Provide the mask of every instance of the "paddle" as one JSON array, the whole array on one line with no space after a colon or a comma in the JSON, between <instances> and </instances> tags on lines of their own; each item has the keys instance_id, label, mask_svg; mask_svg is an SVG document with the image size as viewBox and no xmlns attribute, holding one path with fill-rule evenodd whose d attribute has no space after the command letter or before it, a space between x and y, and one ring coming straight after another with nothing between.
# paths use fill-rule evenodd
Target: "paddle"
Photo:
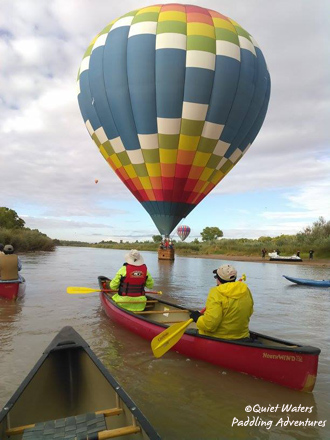
<instances>
[{"instance_id":1,"label":"paddle","mask_svg":"<svg viewBox=\"0 0 330 440\"><path fill-rule=\"evenodd\" d=\"M189 319L188 321L172 325L156 336L152 339L151 346L154 356L158 358L162 356L180 340L184 333L186 329L193 321L193 319ZM245 281L247 275L243 274L239 281ZM205 307L200 313L204 314Z\"/></svg>"},{"instance_id":2,"label":"paddle","mask_svg":"<svg viewBox=\"0 0 330 440\"><path fill-rule=\"evenodd\" d=\"M71 287L67 287L67 293L70 294L87 294L95 292L111 292L115 293L119 291L118 290L102 289L96 289L84 287L79 287L69 286ZM145 293L154 294L158 294L162 295L162 291L145 291Z\"/></svg>"},{"instance_id":3,"label":"paddle","mask_svg":"<svg viewBox=\"0 0 330 440\"><path fill-rule=\"evenodd\" d=\"M158 358L163 355L180 340L184 333L186 329L193 321L193 319L190 319L184 323L180 322L172 325L152 339L151 346L154 356Z\"/></svg>"}]
</instances>

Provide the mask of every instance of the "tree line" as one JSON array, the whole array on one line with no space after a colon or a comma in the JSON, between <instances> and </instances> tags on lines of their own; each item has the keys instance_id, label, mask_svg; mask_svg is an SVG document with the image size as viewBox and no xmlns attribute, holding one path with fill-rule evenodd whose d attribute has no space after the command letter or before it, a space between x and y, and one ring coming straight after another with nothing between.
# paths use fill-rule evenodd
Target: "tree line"
<instances>
[{"instance_id":1,"label":"tree line","mask_svg":"<svg viewBox=\"0 0 330 440\"><path fill-rule=\"evenodd\" d=\"M55 244L53 240L36 229L31 230L30 228L25 227L25 221L19 217L15 211L6 207L0 207L0 242L5 245L10 244L14 247L15 251L21 252L32 251L51 251L55 249Z\"/></svg>"},{"instance_id":2,"label":"tree line","mask_svg":"<svg viewBox=\"0 0 330 440\"><path fill-rule=\"evenodd\" d=\"M206 226L201 233L201 241L197 238L190 242L181 242L173 239L177 254L206 254L217 254L251 256L260 256L263 248L270 252L276 249L280 250L282 255L292 255L299 251L302 258L306 258L310 249L314 249L316 258L330 258L330 222L321 217L318 220L295 235L281 235L276 237L264 236L254 239L241 238L237 239L230 239L224 238L223 231L216 226ZM43 251L52 251L58 246L97 247L103 248L128 249L134 247L139 250L156 251L162 239L162 235L153 235L151 240L140 241L136 240L132 242L120 240L120 243L110 240L92 244L86 242L52 239L38 230L25 227L25 222L14 210L4 207L0 207L0 242L4 244L12 244L17 252L21 252L42 250Z\"/></svg>"}]
</instances>

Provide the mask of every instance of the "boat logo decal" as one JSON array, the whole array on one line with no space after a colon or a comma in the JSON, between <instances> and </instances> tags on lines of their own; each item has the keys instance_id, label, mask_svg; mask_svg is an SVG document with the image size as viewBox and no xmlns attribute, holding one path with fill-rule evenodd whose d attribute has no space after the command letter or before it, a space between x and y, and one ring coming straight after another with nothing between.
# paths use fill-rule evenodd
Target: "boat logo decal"
<instances>
[{"instance_id":1,"label":"boat logo decal","mask_svg":"<svg viewBox=\"0 0 330 440\"><path fill-rule=\"evenodd\" d=\"M266 352L263 352L263 358L278 360L291 361L295 362L295 361L299 362L303 362L303 357L298 355L286 355L270 354Z\"/></svg>"}]
</instances>

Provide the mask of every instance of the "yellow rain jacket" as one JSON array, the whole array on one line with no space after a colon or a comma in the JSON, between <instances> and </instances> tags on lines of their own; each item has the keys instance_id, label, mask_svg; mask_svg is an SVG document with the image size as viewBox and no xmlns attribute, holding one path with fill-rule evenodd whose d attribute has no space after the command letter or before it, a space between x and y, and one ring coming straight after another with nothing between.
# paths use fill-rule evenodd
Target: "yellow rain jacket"
<instances>
[{"instance_id":1,"label":"yellow rain jacket","mask_svg":"<svg viewBox=\"0 0 330 440\"><path fill-rule=\"evenodd\" d=\"M245 283L240 281L236 281L219 285L210 289L206 303L206 311L197 321L197 327L200 334L225 339L239 339L249 337L249 322L250 318L253 313L253 300L251 292Z\"/></svg>"}]
</instances>

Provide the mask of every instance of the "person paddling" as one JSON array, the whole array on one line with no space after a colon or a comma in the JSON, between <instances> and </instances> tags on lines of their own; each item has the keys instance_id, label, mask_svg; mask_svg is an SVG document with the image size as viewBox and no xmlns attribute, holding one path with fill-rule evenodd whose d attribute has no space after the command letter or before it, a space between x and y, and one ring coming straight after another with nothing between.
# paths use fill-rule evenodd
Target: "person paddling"
<instances>
[{"instance_id":1,"label":"person paddling","mask_svg":"<svg viewBox=\"0 0 330 440\"><path fill-rule=\"evenodd\" d=\"M22 268L22 263L20 259L17 255L14 255L14 247L11 245L5 245L2 252L0 252L0 279L4 281L21 279L21 277L18 273Z\"/></svg>"},{"instance_id":2,"label":"person paddling","mask_svg":"<svg viewBox=\"0 0 330 440\"><path fill-rule=\"evenodd\" d=\"M119 291L111 298L119 305L126 310L135 311L143 311L146 304L145 287L152 288L154 284L154 281L144 262L144 260L139 251L135 250L132 250L125 255L125 262L121 268L118 271L110 283L110 289Z\"/></svg>"},{"instance_id":3,"label":"person paddling","mask_svg":"<svg viewBox=\"0 0 330 440\"><path fill-rule=\"evenodd\" d=\"M203 315L198 311L193 311L189 317L195 321L200 334L224 339L251 342L249 330L249 322L250 318L253 313L253 306L254 304L252 295L246 284L240 281L236 281L237 275L236 269L230 265L226 264L221 266L213 271L217 286L210 289L206 303L206 309Z\"/></svg>"}]
</instances>

